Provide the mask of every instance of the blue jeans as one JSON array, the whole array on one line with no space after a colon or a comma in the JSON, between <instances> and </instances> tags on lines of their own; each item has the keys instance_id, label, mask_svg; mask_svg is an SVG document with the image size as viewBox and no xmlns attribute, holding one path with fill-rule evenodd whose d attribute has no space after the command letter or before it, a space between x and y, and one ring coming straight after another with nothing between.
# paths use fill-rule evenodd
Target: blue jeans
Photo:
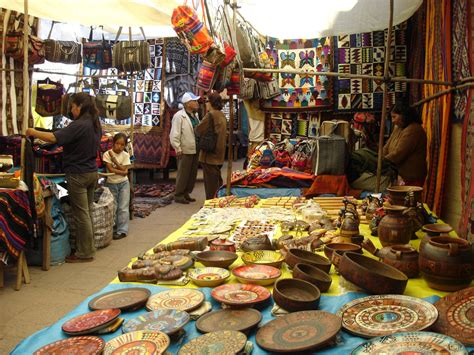
<instances>
[{"instance_id":1,"label":"blue jeans","mask_svg":"<svg viewBox=\"0 0 474 355\"><path fill-rule=\"evenodd\" d=\"M130 191L130 187L128 179L126 181L119 183L115 184L107 183L106 185L112 193L116 202L116 205L114 231L115 234L128 234L129 212Z\"/></svg>"}]
</instances>

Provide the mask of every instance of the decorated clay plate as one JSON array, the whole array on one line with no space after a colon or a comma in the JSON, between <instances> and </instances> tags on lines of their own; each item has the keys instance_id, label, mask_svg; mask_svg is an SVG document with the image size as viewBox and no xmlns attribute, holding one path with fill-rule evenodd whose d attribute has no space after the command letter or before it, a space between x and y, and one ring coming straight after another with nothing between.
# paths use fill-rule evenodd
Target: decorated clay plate
<instances>
[{"instance_id":1,"label":"decorated clay plate","mask_svg":"<svg viewBox=\"0 0 474 355\"><path fill-rule=\"evenodd\" d=\"M224 331L211 332L193 339L183 346L178 353L179 355L210 354L236 354L242 351L246 344L247 340L246 334L236 331L222 330Z\"/></svg>"},{"instance_id":2,"label":"decorated clay plate","mask_svg":"<svg viewBox=\"0 0 474 355\"><path fill-rule=\"evenodd\" d=\"M229 330L245 332L256 326L262 320L262 314L257 310L250 308L243 309L224 309L211 312L199 318L196 323L196 328L203 333L207 333L222 330Z\"/></svg>"},{"instance_id":3,"label":"decorated clay plate","mask_svg":"<svg viewBox=\"0 0 474 355\"><path fill-rule=\"evenodd\" d=\"M425 355L436 354L454 354L459 355L468 354L463 345L456 340L448 336L431 332L403 332L394 334L373 338L355 348L351 354L410 354Z\"/></svg>"},{"instance_id":4,"label":"decorated clay plate","mask_svg":"<svg viewBox=\"0 0 474 355\"><path fill-rule=\"evenodd\" d=\"M91 310L99 310L115 308L120 309L123 311L129 311L138 309L144 306L151 293L147 288L134 287L132 288L122 289L105 293L98 296L91 300L88 305Z\"/></svg>"},{"instance_id":5,"label":"decorated clay plate","mask_svg":"<svg viewBox=\"0 0 474 355\"><path fill-rule=\"evenodd\" d=\"M230 276L230 272L224 268L214 267L206 267L202 268L197 268L192 270L188 273L188 277L198 286L203 287L213 287L221 284L227 280Z\"/></svg>"},{"instance_id":6,"label":"decorated clay plate","mask_svg":"<svg viewBox=\"0 0 474 355\"><path fill-rule=\"evenodd\" d=\"M392 334L397 332L410 331L418 331L426 329L432 325L436 320L438 316L438 312L435 306L428 302L414 297L399 295L375 295L357 299L350 302L343 306L337 313L342 319L342 325L344 329L356 335L369 338L379 336Z\"/></svg>"},{"instance_id":7,"label":"decorated clay plate","mask_svg":"<svg viewBox=\"0 0 474 355\"><path fill-rule=\"evenodd\" d=\"M232 306L243 307L250 307L266 300L270 298L270 292L265 287L249 284L227 284L216 287L212 290L211 295L216 301Z\"/></svg>"},{"instance_id":8,"label":"decorated clay plate","mask_svg":"<svg viewBox=\"0 0 474 355\"><path fill-rule=\"evenodd\" d=\"M100 354L104 348L105 344L104 340L98 337L94 336L79 336L77 337L73 337L66 339L57 341L46 345L35 351L33 355L40 355L53 354L58 355L81 354Z\"/></svg>"},{"instance_id":9,"label":"decorated clay plate","mask_svg":"<svg viewBox=\"0 0 474 355\"><path fill-rule=\"evenodd\" d=\"M204 294L199 290L184 288L180 288L178 289L172 289L165 291L160 292L150 297L146 305L147 310L151 311L164 308L167 309L172 309L184 311L189 311L197 308L204 302L205 298Z\"/></svg>"},{"instance_id":10,"label":"decorated clay plate","mask_svg":"<svg viewBox=\"0 0 474 355\"><path fill-rule=\"evenodd\" d=\"M341 328L341 318L333 314L322 311L300 311L281 316L267 323L259 329L256 335L257 344L261 347L272 352L297 352L309 350L323 345L329 342L334 338Z\"/></svg>"},{"instance_id":11,"label":"decorated clay plate","mask_svg":"<svg viewBox=\"0 0 474 355\"><path fill-rule=\"evenodd\" d=\"M262 285L270 285L274 283L281 275L281 271L277 268L271 266L263 265L244 265L234 268L232 271L233 275L242 283L248 283Z\"/></svg>"},{"instance_id":12,"label":"decorated clay plate","mask_svg":"<svg viewBox=\"0 0 474 355\"><path fill-rule=\"evenodd\" d=\"M126 322L122 328L123 333L126 333L141 330L160 331L169 335L178 331L187 324L190 318L189 314L187 312L171 309L159 309L154 311L141 315Z\"/></svg>"},{"instance_id":13,"label":"decorated clay plate","mask_svg":"<svg viewBox=\"0 0 474 355\"><path fill-rule=\"evenodd\" d=\"M181 269L181 270L185 270L193 265L194 263L193 259L189 256L183 255L169 255L171 256L164 257L160 259L160 263L169 265L174 266Z\"/></svg>"},{"instance_id":14,"label":"decorated clay plate","mask_svg":"<svg viewBox=\"0 0 474 355\"><path fill-rule=\"evenodd\" d=\"M67 321L62 325L62 329L65 333L73 335L78 335L92 333L114 322L116 318L120 315L121 311L118 309L108 309L104 310L99 310L90 312L73 318Z\"/></svg>"},{"instance_id":15,"label":"decorated clay plate","mask_svg":"<svg viewBox=\"0 0 474 355\"><path fill-rule=\"evenodd\" d=\"M435 331L448 335L468 346L474 346L474 286L450 294L439 300L434 304L437 309L439 314L438 318L433 327Z\"/></svg>"},{"instance_id":16,"label":"decorated clay plate","mask_svg":"<svg viewBox=\"0 0 474 355\"><path fill-rule=\"evenodd\" d=\"M133 332L127 333L112 339L105 344L104 355L133 354L141 355L154 354L160 354L166 351L170 344L170 338L165 333L157 331L137 331Z\"/></svg>"},{"instance_id":17,"label":"decorated clay plate","mask_svg":"<svg viewBox=\"0 0 474 355\"><path fill-rule=\"evenodd\" d=\"M278 252L270 250L257 250L243 253L241 257L242 261L246 264L252 264L272 266L278 268L280 268L284 260L284 256Z\"/></svg>"}]
</instances>

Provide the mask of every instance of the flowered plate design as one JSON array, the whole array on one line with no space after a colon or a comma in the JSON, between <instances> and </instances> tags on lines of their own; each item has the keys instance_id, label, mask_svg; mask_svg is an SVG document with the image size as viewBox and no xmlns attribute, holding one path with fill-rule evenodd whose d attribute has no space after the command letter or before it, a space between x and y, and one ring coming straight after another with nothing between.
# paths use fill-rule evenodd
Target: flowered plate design
<instances>
[{"instance_id":1,"label":"flowered plate design","mask_svg":"<svg viewBox=\"0 0 474 355\"><path fill-rule=\"evenodd\" d=\"M110 341L105 344L104 355L133 354L138 355L161 354L166 351L170 344L170 338L165 333L157 331L133 331L135 332L126 333L110 340Z\"/></svg>"},{"instance_id":2,"label":"flowered plate design","mask_svg":"<svg viewBox=\"0 0 474 355\"><path fill-rule=\"evenodd\" d=\"M265 287L249 284L225 284L212 289L211 296L217 301L227 305L241 307L250 307L256 304L264 301L270 298L270 292Z\"/></svg>"},{"instance_id":3,"label":"flowered plate design","mask_svg":"<svg viewBox=\"0 0 474 355\"><path fill-rule=\"evenodd\" d=\"M278 268L280 268L284 260L284 256L278 252L269 250L258 250L256 251L252 251L243 253L241 257L242 261L246 264L250 264L265 265L272 266Z\"/></svg>"},{"instance_id":4,"label":"flowered plate design","mask_svg":"<svg viewBox=\"0 0 474 355\"><path fill-rule=\"evenodd\" d=\"M88 305L91 310L98 310L115 308L120 309L123 311L134 310L143 307L151 294L149 289L138 287L129 288L112 291L100 295L91 300Z\"/></svg>"},{"instance_id":5,"label":"flowered plate design","mask_svg":"<svg viewBox=\"0 0 474 355\"><path fill-rule=\"evenodd\" d=\"M190 318L189 314L187 312L171 309L159 309L154 311L146 313L130 320L125 323L122 328L123 333L141 330L160 331L169 335L178 331L187 324Z\"/></svg>"},{"instance_id":6,"label":"flowered plate design","mask_svg":"<svg viewBox=\"0 0 474 355\"><path fill-rule=\"evenodd\" d=\"M183 346L178 353L179 355L210 354L236 354L243 350L247 341L246 335L240 332L224 330L224 331L211 332L193 339Z\"/></svg>"},{"instance_id":7,"label":"flowered plate design","mask_svg":"<svg viewBox=\"0 0 474 355\"><path fill-rule=\"evenodd\" d=\"M89 354L93 355L102 353L105 345L105 341L99 337L93 336L79 336L61 340L48 344L35 351L33 355L40 355L53 354L58 355L81 354Z\"/></svg>"},{"instance_id":8,"label":"flowered plate design","mask_svg":"<svg viewBox=\"0 0 474 355\"><path fill-rule=\"evenodd\" d=\"M263 265L244 265L234 268L232 271L233 275L242 283L249 283L261 285L269 285L274 283L281 275L281 271L277 268L271 266Z\"/></svg>"},{"instance_id":9,"label":"flowered plate design","mask_svg":"<svg viewBox=\"0 0 474 355\"><path fill-rule=\"evenodd\" d=\"M197 268L193 270L189 271L188 276L197 286L204 287L213 287L218 285L222 283L228 279L230 275L229 271L223 268L215 267L205 267L203 268Z\"/></svg>"},{"instance_id":10,"label":"flowered plate design","mask_svg":"<svg viewBox=\"0 0 474 355\"><path fill-rule=\"evenodd\" d=\"M172 309L184 311L189 311L194 309L200 306L204 302L205 298L204 294L199 290L184 288L180 288L178 289L172 289L165 291L160 292L150 297L146 305L147 310L152 311L158 309Z\"/></svg>"},{"instance_id":11,"label":"flowered plate design","mask_svg":"<svg viewBox=\"0 0 474 355\"><path fill-rule=\"evenodd\" d=\"M438 316L438 312L432 303L414 297L399 295L375 295L357 299L350 302L343 306L337 313L342 319L342 325L345 330L354 334L367 338L392 334L397 332L410 331L420 331L428 328L435 322Z\"/></svg>"},{"instance_id":12,"label":"flowered plate design","mask_svg":"<svg viewBox=\"0 0 474 355\"><path fill-rule=\"evenodd\" d=\"M108 309L104 310L99 310L90 312L73 318L67 321L62 325L62 329L65 333L73 335L78 335L92 333L106 326L115 321L115 320L122 312L118 309Z\"/></svg>"}]
</instances>

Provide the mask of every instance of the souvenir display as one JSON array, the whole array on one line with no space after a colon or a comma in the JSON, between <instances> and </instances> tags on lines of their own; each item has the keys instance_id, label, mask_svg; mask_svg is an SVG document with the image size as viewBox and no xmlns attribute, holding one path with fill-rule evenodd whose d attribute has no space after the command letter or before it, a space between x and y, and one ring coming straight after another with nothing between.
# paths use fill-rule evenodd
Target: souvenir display
<instances>
[{"instance_id":1,"label":"souvenir display","mask_svg":"<svg viewBox=\"0 0 474 355\"><path fill-rule=\"evenodd\" d=\"M237 260L238 256L237 254L232 252L226 251L222 251L205 251L200 253L196 255L196 260L202 264L208 267L214 267L227 268Z\"/></svg>"},{"instance_id":2,"label":"souvenir display","mask_svg":"<svg viewBox=\"0 0 474 355\"><path fill-rule=\"evenodd\" d=\"M276 229L274 224L270 222L266 221L242 221L239 226L237 226L230 238L231 241L235 242L238 248L243 243L249 238L254 237L265 235L271 240L272 239Z\"/></svg>"},{"instance_id":3,"label":"souvenir display","mask_svg":"<svg viewBox=\"0 0 474 355\"><path fill-rule=\"evenodd\" d=\"M238 207L253 208L258 204L260 200L258 196L254 195L248 197L240 198L232 195L229 196L207 200L205 201L204 206L207 207L217 208L234 207Z\"/></svg>"},{"instance_id":4,"label":"souvenir display","mask_svg":"<svg viewBox=\"0 0 474 355\"><path fill-rule=\"evenodd\" d=\"M261 285L270 285L274 283L281 275L281 271L277 268L271 266L261 265L244 265L237 267L232 270L233 275L242 283L254 284Z\"/></svg>"},{"instance_id":5,"label":"souvenir display","mask_svg":"<svg viewBox=\"0 0 474 355\"><path fill-rule=\"evenodd\" d=\"M246 264L255 265L263 265L272 266L278 268L280 268L284 260L284 256L278 252L270 250L259 250L242 253L241 257L242 261Z\"/></svg>"},{"instance_id":6,"label":"souvenir display","mask_svg":"<svg viewBox=\"0 0 474 355\"><path fill-rule=\"evenodd\" d=\"M378 235L380 242L384 247L392 245L403 245L409 243L412 237L414 231L412 221L406 213L407 208L402 206L385 206L384 210L386 214L381 220L378 226Z\"/></svg>"},{"instance_id":7,"label":"souvenir display","mask_svg":"<svg viewBox=\"0 0 474 355\"><path fill-rule=\"evenodd\" d=\"M344 329L351 333L367 338L391 334L403 331L420 331L429 328L436 320L438 316L438 312L435 307L430 303L421 299L413 297L400 295L375 295L357 299L345 304L337 313L342 319L342 325Z\"/></svg>"},{"instance_id":8,"label":"souvenir display","mask_svg":"<svg viewBox=\"0 0 474 355\"><path fill-rule=\"evenodd\" d=\"M314 285L318 287L321 292L327 292L332 282L332 279L330 275L316 267L308 264L299 264L301 263L295 265L293 269L293 278L303 280L309 282Z\"/></svg>"},{"instance_id":9,"label":"souvenir display","mask_svg":"<svg viewBox=\"0 0 474 355\"><path fill-rule=\"evenodd\" d=\"M262 314L257 310L250 308L246 308L244 309L225 309L214 311L203 316L196 322L196 326L197 330L203 333L207 333L222 330L229 330L246 332L258 325L262 318Z\"/></svg>"},{"instance_id":10,"label":"souvenir display","mask_svg":"<svg viewBox=\"0 0 474 355\"><path fill-rule=\"evenodd\" d=\"M112 339L105 344L104 355L128 354L132 353L139 354L163 354L170 345L170 339L165 333L157 331L147 331L136 331L124 334Z\"/></svg>"},{"instance_id":11,"label":"souvenir display","mask_svg":"<svg viewBox=\"0 0 474 355\"><path fill-rule=\"evenodd\" d=\"M266 199L262 200L261 206L264 207L268 207L277 206L285 208L293 208L294 204L301 202L301 197L273 197Z\"/></svg>"},{"instance_id":12,"label":"souvenir display","mask_svg":"<svg viewBox=\"0 0 474 355\"><path fill-rule=\"evenodd\" d=\"M224 268L214 267L205 267L203 268L197 268L189 272L188 276L197 286L202 287L212 287L217 286L226 281L230 276L230 272Z\"/></svg>"},{"instance_id":13,"label":"souvenir display","mask_svg":"<svg viewBox=\"0 0 474 355\"><path fill-rule=\"evenodd\" d=\"M452 354L463 355L468 353L464 346L454 339L445 335L429 332L401 332L399 333L373 338L355 348L352 352L353 355L366 354L417 354L421 355L438 354Z\"/></svg>"},{"instance_id":14,"label":"souvenir display","mask_svg":"<svg viewBox=\"0 0 474 355\"><path fill-rule=\"evenodd\" d=\"M282 279L277 281L273 289L273 298L276 304L287 311L291 312L307 310L315 310L318 308L320 300L320 291L316 286L306 281L298 279Z\"/></svg>"},{"instance_id":15,"label":"souvenir display","mask_svg":"<svg viewBox=\"0 0 474 355\"><path fill-rule=\"evenodd\" d=\"M62 325L62 329L66 334L73 335L79 335L92 333L112 323L121 313L120 309L107 309L103 310L99 310L90 312L73 318L67 321Z\"/></svg>"},{"instance_id":16,"label":"souvenir display","mask_svg":"<svg viewBox=\"0 0 474 355\"><path fill-rule=\"evenodd\" d=\"M159 310L152 311L129 320L123 325L122 330L125 333L142 330L159 331L169 335L175 333L184 327L188 322L190 318L189 314L186 312L173 309L157 309Z\"/></svg>"},{"instance_id":17,"label":"souvenir display","mask_svg":"<svg viewBox=\"0 0 474 355\"><path fill-rule=\"evenodd\" d=\"M179 355L206 354L236 354L241 352L245 347L247 340L246 335L237 331L223 330L221 331L211 332L193 339L183 346L181 348L178 353Z\"/></svg>"},{"instance_id":18,"label":"souvenir display","mask_svg":"<svg viewBox=\"0 0 474 355\"><path fill-rule=\"evenodd\" d=\"M168 309L172 309L184 311L189 311L197 308L204 302L205 298L204 294L199 290L183 288L177 289L172 289L160 292L150 297L146 305L147 310L151 311L163 308Z\"/></svg>"},{"instance_id":19,"label":"souvenir display","mask_svg":"<svg viewBox=\"0 0 474 355\"><path fill-rule=\"evenodd\" d=\"M212 290L211 295L216 301L230 306L239 307L250 307L264 301L268 300L270 297L270 292L265 287L249 284L227 284L216 287Z\"/></svg>"},{"instance_id":20,"label":"souvenir display","mask_svg":"<svg viewBox=\"0 0 474 355\"><path fill-rule=\"evenodd\" d=\"M144 307L151 293L147 288L134 287L108 292L100 295L91 300L87 306L92 310L99 310L115 308L124 311L132 311Z\"/></svg>"},{"instance_id":21,"label":"souvenir display","mask_svg":"<svg viewBox=\"0 0 474 355\"><path fill-rule=\"evenodd\" d=\"M433 330L453 337L467 346L474 346L474 286L470 287L448 295L437 301L434 305L437 309L439 314L438 318L433 327Z\"/></svg>"},{"instance_id":22,"label":"souvenir display","mask_svg":"<svg viewBox=\"0 0 474 355\"><path fill-rule=\"evenodd\" d=\"M333 314L322 311L301 311L281 316L267 323L259 329L256 335L256 340L258 345L266 350L273 352L301 352L324 346L333 340L341 328L341 318Z\"/></svg>"},{"instance_id":23,"label":"souvenir display","mask_svg":"<svg viewBox=\"0 0 474 355\"><path fill-rule=\"evenodd\" d=\"M105 341L99 337L93 336L78 336L65 339L61 340L48 344L35 351L33 355L46 355L53 354L58 355L81 354L101 354L103 350L105 345Z\"/></svg>"}]
</instances>

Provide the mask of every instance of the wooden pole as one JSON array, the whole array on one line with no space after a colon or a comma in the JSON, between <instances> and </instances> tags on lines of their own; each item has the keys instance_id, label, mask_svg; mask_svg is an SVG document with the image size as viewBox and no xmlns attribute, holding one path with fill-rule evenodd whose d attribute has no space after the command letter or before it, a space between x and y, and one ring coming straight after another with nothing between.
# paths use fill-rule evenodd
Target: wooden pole
<instances>
[{"instance_id":1,"label":"wooden pole","mask_svg":"<svg viewBox=\"0 0 474 355\"><path fill-rule=\"evenodd\" d=\"M24 136L28 127L29 117L29 92L30 88L29 81L29 76L28 53L29 27L28 0L24 0L24 7L23 30L23 54L24 58L23 65L23 120L21 130L21 134ZM25 181L25 146L26 142L24 137L22 137L21 142L21 179ZM33 208L35 206L30 206Z\"/></svg>"},{"instance_id":2,"label":"wooden pole","mask_svg":"<svg viewBox=\"0 0 474 355\"><path fill-rule=\"evenodd\" d=\"M387 113L388 86L388 81L386 81L384 85L382 111L378 147L378 159L377 164L376 187L376 192L380 192L381 173L383 154L384 137L386 113ZM392 28L393 24L393 16L394 0L389 0L390 13L389 17L389 21L388 34L385 44L385 53L384 74L384 78L390 78L389 68L391 49Z\"/></svg>"},{"instance_id":3,"label":"wooden pole","mask_svg":"<svg viewBox=\"0 0 474 355\"><path fill-rule=\"evenodd\" d=\"M462 90L473 87L474 83L470 82L467 82L467 83L449 88L450 89L443 90L436 93L417 102L410 106L415 107L416 107L427 102L449 93L456 90Z\"/></svg>"}]
</instances>

